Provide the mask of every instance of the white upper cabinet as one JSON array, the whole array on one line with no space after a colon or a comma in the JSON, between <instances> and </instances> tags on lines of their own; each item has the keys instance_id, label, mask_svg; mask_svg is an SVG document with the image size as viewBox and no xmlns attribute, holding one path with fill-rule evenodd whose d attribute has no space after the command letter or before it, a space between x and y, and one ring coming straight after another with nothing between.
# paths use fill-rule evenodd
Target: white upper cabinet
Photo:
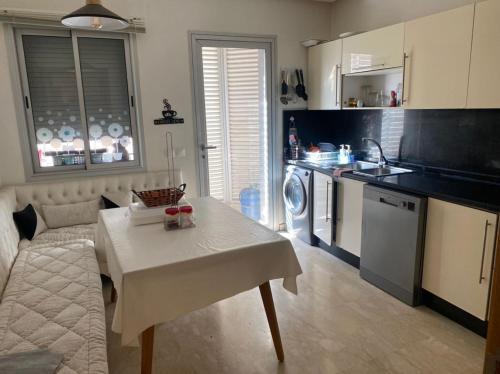
<instances>
[{"instance_id":1,"label":"white upper cabinet","mask_svg":"<svg viewBox=\"0 0 500 374\"><path fill-rule=\"evenodd\" d=\"M342 73L347 74L367 71L400 67L403 65L404 25L402 23L360 34L343 39L342 66Z\"/></svg>"},{"instance_id":2,"label":"white upper cabinet","mask_svg":"<svg viewBox=\"0 0 500 374\"><path fill-rule=\"evenodd\" d=\"M475 17L471 59L469 90L467 108L500 108L500 75L498 72L500 65L500 26L499 18L500 14L500 1L496 0L491 0L477 3Z\"/></svg>"},{"instance_id":3,"label":"white upper cabinet","mask_svg":"<svg viewBox=\"0 0 500 374\"><path fill-rule=\"evenodd\" d=\"M333 41L309 48L308 53L308 72L309 77L308 84L308 91L309 97L308 104L308 108L312 110L323 110L340 109L341 95L340 83L341 77L342 43L341 39Z\"/></svg>"},{"instance_id":4,"label":"white upper cabinet","mask_svg":"<svg viewBox=\"0 0 500 374\"><path fill-rule=\"evenodd\" d=\"M408 108L466 108L474 12L474 4L449 11L410 21L405 24L405 44L404 51L407 56L405 65L404 106ZM497 69L493 69L488 72L493 72ZM489 50L487 56L491 55Z\"/></svg>"}]
</instances>

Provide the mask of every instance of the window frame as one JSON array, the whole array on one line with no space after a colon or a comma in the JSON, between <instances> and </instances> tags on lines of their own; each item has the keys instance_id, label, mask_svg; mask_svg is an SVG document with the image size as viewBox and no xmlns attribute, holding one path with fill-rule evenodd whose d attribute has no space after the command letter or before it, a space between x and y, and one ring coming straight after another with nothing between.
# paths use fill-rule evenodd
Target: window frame
<instances>
[{"instance_id":1,"label":"window frame","mask_svg":"<svg viewBox=\"0 0 500 374\"><path fill-rule=\"evenodd\" d=\"M93 175L139 171L143 171L145 167L143 153L143 128L139 125L140 101L136 89L138 83L135 78L134 69L136 56L133 48L134 36L126 33L114 33L54 29L48 28L12 27L19 78L20 91L22 95L22 101L19 105L24 113L26 136L21 136L20 140L24 148L22 152L25 166L25 173L28 180L54 177L82 175ZM79 165L68 165L48 167L41 167L39 162L35 127L23 43L22 39L23 35L51 36L60 37L70 37L72 42L79 105L82 136L85 145L84 150L85 164ZM87 118L78 44L78 38L86 38L123 39L125 61L127 74L128 102L130 117L130 126L133 134L134 160L99 164L92 164L90 156L90 144L88 130ZM26 170L28 164L30 169Z\"/></svg>"}]
</instances>

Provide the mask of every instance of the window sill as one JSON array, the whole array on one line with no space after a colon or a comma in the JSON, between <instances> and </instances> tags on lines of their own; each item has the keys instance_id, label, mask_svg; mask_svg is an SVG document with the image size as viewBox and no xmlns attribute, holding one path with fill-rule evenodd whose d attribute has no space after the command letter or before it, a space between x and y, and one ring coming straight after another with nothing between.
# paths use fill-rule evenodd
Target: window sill
<instances>
[{"instance_id":1,"label":"window sill","mask_svg":"<svg viewBox=\"0 0 500 374\"><path fill-rule=\"evenodd\" d=\"M94 177L110 175L115 175L133 173L146 172L145 166L141 165L136 165L132 166L126 167L88 170L72 170L64 171L48 172L44 172L28 175L26 177L26 183L34 182L38 182L62 179L66 179L78 177L82 178L85 177Z\"/></svg>"}]
</instances>

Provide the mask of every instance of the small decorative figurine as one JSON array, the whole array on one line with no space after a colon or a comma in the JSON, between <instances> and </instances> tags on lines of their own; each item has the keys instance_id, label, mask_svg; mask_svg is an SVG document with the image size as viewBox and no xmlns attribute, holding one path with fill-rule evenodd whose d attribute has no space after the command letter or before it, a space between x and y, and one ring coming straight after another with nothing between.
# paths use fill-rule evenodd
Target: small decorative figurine
<instances>
[{"instance_id":1,"label":"small decorative figurine","mask_svg":"<svg viewBox=\"0 0 500 374\"><path fill-rule=\"evenodd\" d=\"M172 106L171 105L165 97L163 100L164 109L162 112L163 115L165 119L167 119L174 118L177 114L178 113L174 110L172 110Z\"/></svg>"},{"instance_id":2,"label":"small decorative figurine","mask_svg":"<svg viewBox=\"0 0 500 374\"><path fill-rule=\"evenodd\" d=\"M396 91L391 91L390 95L391 93L390 107L396 107L397 105L397 96Z\"/></svg>"}]
</instances>

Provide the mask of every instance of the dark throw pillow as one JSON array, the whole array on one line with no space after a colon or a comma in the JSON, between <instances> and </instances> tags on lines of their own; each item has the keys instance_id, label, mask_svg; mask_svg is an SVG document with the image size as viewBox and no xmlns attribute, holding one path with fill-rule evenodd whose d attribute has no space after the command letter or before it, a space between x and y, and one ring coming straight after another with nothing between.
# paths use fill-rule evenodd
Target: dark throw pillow
<instances>
[{"instance_id":1,"label":"dark throw pillow","mask_svg":"<svg viewBox=\"0 0 500 374\"><path fill-rule=\"evenodd\" d=\"M104 203L105 209L121 208L120 207L120 205L116 204L116 203L109 199L104 196L101 196L102 199Z\"/></svg>"},{"instance_id":2,"label":"dark throw pillow","mask_svg":"<svg viewBox=\"0 0 500 374\"><path fill-rule=\"evenodd\" d=\"M38 235L46 230L47 228L46 224L41 216L34 208L30 203L22 211L14 212L13 214L13 218L22 236L29 240L34 239Z\"/></svg>"}]
</instances>

